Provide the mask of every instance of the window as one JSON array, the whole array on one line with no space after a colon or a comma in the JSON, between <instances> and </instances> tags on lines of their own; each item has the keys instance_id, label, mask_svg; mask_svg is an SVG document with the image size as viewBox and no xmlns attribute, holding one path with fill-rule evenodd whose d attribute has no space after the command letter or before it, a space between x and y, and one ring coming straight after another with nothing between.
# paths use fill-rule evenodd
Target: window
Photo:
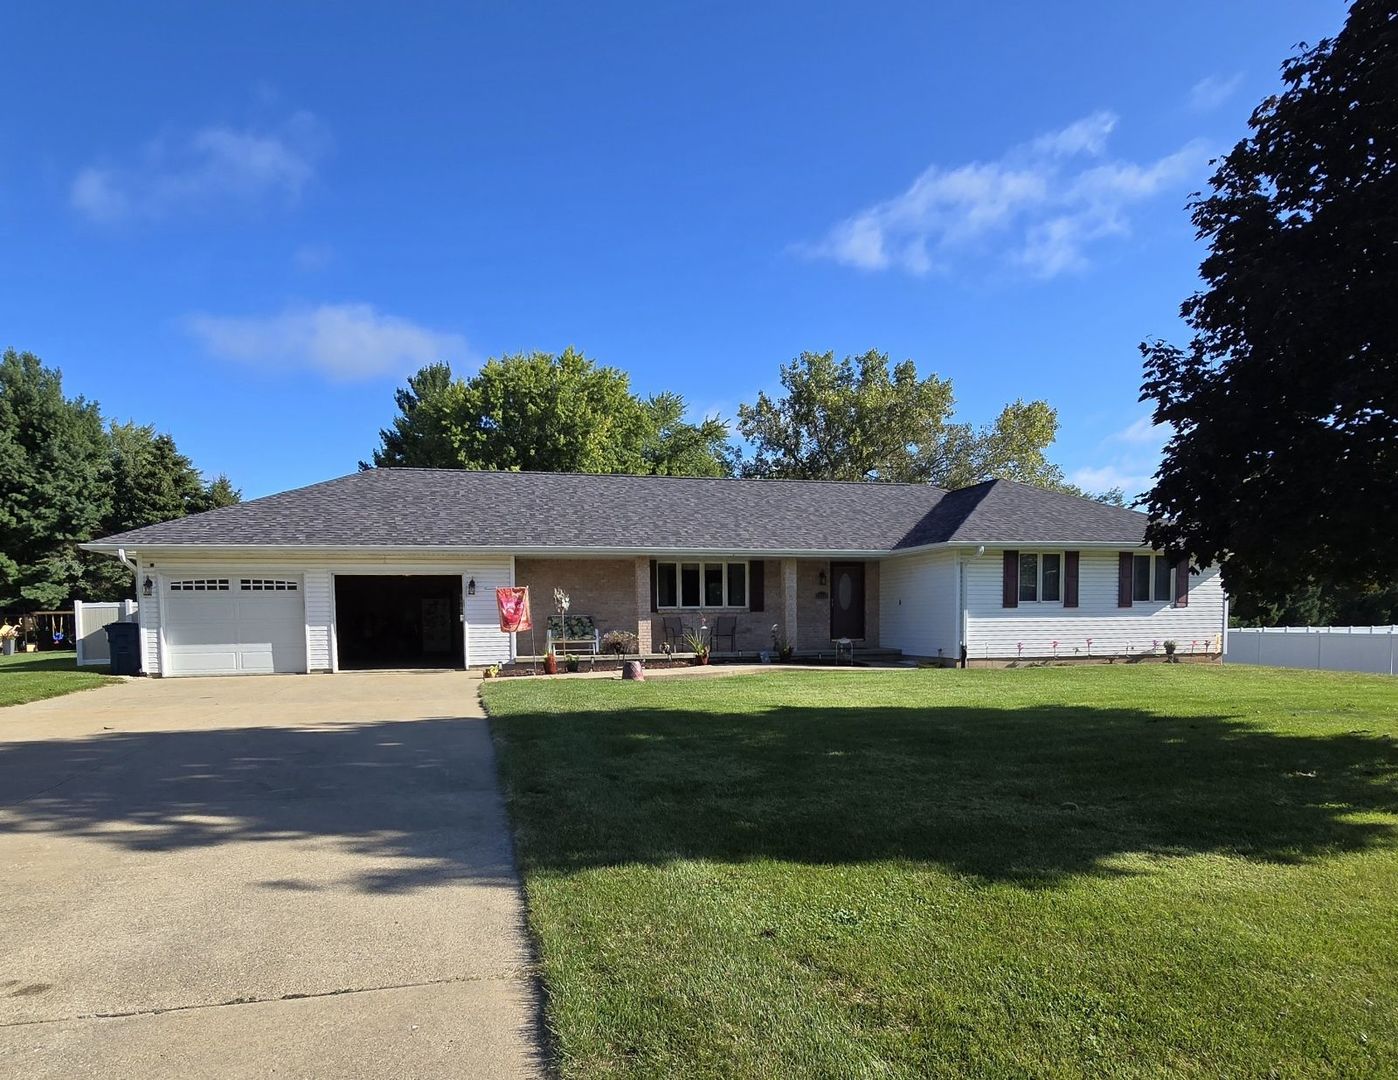
<instances>
[{"instance_id":1,"label":"window","mask_svg":"<svg viewBox=\"0 0 1398 1080\"><path fill-rule=\"evenodd\" d=\"M1132 599L1137 602L1162 601L1172 601L1172 584L1173 568L1168 557L1157 555L1134 555L1133 560L1133 588Z\"/></svg>"},{"instance_id":2,"label":"window","mask_svg":"<svg viewBox=\"0 0 1398 1080\"><path fill-rule=\"evenodd\" d=\"M214 591L229 591L230 585L229 579L184 579L170 581L170 591L197 591L201 592Z\"/></svg>"},{"instance_id":3,"label":"window","mask_svg":"<svg viewBox=\"0 0 1398 1080\"><path fill-rule=\"evenodd\" d=\"M298 585L295 580L271 579L240 579L240 587L242 591L297 591Z\"/></svg>"},{"instance_id":4,"label":"window","mask_svg":"<svg viewBox=\"0 0 1398 1080\"><path fill-rule=\"evenodd\" d=\"M658 608L743 607L747 605L748 566L746 562L658 562L656 568L656 599Z\"/></svg>"},{"instance_id":5,"label":"window","mask_svg":"<svg viewBox=\"0 0 1398 1080\"><path fill-rule=\"evenodd\" d=\"M658 563L657 568L657 603L659 607L665 608L678 606L678 580L676 563Z\"/></svg>"},{"instance_id":6,"label":"window","mask_svg":"<svg viewBox=\"0 0 1398 1080\"><path fill-rule=\"evenodd\" d=\"M1029 553L1021 552L1019 556L1019 590L1018 597L1020 602L1061 602L1062 590L1062 555L1058 553Z\"/></svg>"}]
</instances>

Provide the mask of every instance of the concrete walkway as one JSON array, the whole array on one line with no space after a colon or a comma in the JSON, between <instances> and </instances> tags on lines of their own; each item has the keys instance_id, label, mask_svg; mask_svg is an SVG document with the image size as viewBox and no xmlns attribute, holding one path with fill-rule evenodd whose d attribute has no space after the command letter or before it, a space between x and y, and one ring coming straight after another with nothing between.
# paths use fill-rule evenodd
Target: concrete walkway
<instances>
[{"instance_id":1,"label":"concrete walkway","mask_svg":"<svg viewBox=\"0 0 1398 1080\"><path fill-rule=\"evenodd\" d=\"M536 1002L518 879L475 679L461 672L136 681L0 711L0 1075L20 1077L516 1077L542 1074L536 1054Z\"/></svg>"}]
</instances>

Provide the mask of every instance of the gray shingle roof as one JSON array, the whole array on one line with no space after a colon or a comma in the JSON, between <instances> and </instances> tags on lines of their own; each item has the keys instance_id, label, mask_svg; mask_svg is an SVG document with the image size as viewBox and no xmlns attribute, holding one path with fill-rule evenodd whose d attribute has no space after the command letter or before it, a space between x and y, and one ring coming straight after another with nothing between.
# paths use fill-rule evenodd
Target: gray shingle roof
<instances>
[{"instance_id":1,"label":"gray shingle roof","mask_svg":"<svg viewBox=\"0 0 1398 1080\"><path fill-rule=\"evenodd\" d=\"M1141 513L1085 498L1010 481L994 480L950 492L898 546L905 547L944 541L984 543L1067 543L1080 542L1143 543L1147 516Z\"/></svg>"},{"instance_id":2,"label":"gray shingle roof","mask_svg":"<svg viewBox=\"0 0 1398 1080\"><path fill-rule=\"evenodd\" d=\"M230 546L584 548L750 552L884 551L950 540L985 542L1141 542L1145 515L1023 485L994 481L950 493L925 485L404 469L362 471L333 480L105 538L100 546Z\"/></svg>"}]
</instances>

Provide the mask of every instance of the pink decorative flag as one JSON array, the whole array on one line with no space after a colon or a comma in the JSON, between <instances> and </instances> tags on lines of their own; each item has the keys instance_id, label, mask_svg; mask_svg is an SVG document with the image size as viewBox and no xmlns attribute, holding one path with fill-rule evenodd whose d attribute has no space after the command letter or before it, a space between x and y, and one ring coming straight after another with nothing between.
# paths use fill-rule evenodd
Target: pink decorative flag
<instances>
[{"instance_id":1,"label":"pink decorative flag","mask_svg":"<svg viewBox=\"0 0 1398 1080\"><path fill-rule=\"evenodd\" d=\"M528 586L521 587L498 587L496 591L500 630L505 633L532 630L532 624Z\"/></svg>"}]
</instances>

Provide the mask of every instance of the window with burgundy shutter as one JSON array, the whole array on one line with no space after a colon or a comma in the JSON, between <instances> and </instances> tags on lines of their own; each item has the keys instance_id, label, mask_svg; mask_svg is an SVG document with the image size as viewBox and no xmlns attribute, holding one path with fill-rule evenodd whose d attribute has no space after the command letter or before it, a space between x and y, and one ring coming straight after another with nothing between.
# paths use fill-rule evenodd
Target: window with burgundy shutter
<instances>
[{"instance_id":1,"label":"window with burgundy shutter","mask_svg":"<svg viewBox=\"0 0 1398 1080\"><path fill-rule=\"evenodd\" d=\"M1120 552L1119 558L1118 592L1117 607L1128 608L1132 606L1133 586L1134 556L1132 552Z\"/></svg>"},{"instance_id":2,"label":"window with burgundy shutter","mask_svg":"<svg viewBox=\"0 0 1398 1080\"><path fill-rule=\"evenodd\" d=\"M1019 554L1017 550L1008 550L1003 552L1002 575L1002 608L1014 608L1018 607L1019 589Z\"/></svg>"},{"instance_id":3,"label":"window with burgundy shutter","mask_svg":"<svg viewBox=\"0 0 1398 1080\"><path fill-rule=\"evenodd\" d=\"M1188 607L1189 582L1190 572L1188 557L1179 560L1175 567L1174 596L1174 607Z\"/></svg>"},{"instance_id":4,"label":"window with burgundy shutter","mask_svg":"<svg viewBox=\"0 0 1398 1080\"><path fill-rule=\"evenodd\" d=\"M1068 608L1075 608L1079 606L1079 551L1066 551L1063 557L1063 607Z\"/></svg>"}]
</instances>

